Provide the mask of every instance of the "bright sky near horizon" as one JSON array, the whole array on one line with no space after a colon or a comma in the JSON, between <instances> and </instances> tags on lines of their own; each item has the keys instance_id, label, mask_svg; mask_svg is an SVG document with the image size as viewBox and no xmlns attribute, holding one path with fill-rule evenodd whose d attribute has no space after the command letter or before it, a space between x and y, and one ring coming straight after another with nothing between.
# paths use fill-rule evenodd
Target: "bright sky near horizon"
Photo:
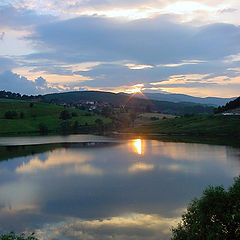
<instances>
[{"instance_id":1,"label":"bright sky near horizon","mask_svg":"<svg viewBox=\"0 0 240 240\"><path fill-rule=\"evenodd\" d=\"M140 88L146 92L161 92L180 93L203 97L209 96L226 97L240 96L240 0L134 0L130 1L122 0L2 0L0 4L0 90L8 90L28 94L40 94L52 92L93 89L118 92L122 91L133 92Z\"/></svg>"}]
</instances>

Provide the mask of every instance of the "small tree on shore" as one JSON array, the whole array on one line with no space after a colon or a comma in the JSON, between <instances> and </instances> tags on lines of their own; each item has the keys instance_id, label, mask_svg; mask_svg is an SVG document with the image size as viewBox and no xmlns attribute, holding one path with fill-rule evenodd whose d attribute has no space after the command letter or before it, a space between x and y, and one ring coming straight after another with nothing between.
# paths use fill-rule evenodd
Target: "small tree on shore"
<instances>
[{"instance_id":1,"label":"small tree on shore","mask_svg":"<svg viewBox=\"0 0 240 240\"><path fill-rule=\"evenodd\" d=\"M22 112L20 112L20 118L23 119L24 117L24 113Z\"/></svg>"},{"instance_id":2,"label":"small tree on shore","mask_svg":"<svg viewBox=\"0 0 240 240\"><path fill-rule=\"evenodd\" d=\"M177 227L172 229L173 237L170 239L175 240L234 240L240 239L240 177L237 177L232 187L230 187L229 191L225 191L222 186L212 187L207 188L203 193L203 196L199 199L194 199L189 205L186 213L182 216L182 220Z\"/></svg>"},{"instance_id":3,"label":"small tree on shore","mask_svg":"<svg viewBox=\"0 0 240 240\"><path fill-rule=\"evenodd\" d=\"M79 122L76 120L75 119L73 126L74 133L75 131L76 133L79 129Z\"/></svg>"},{"instance_id":4,"label":"small tree on shore","mask_svg":"<svg viewBox=\"0 0 240 240\"><path fill-rule=\"evenodd\" d=\"M44 135L49 133L47 132L49 131L47 126L43 123L40 123L38 127L39 127L39 130L40 134Z\"/></svg>"},{"instance_id":5,"label":"small tree on shore","mask_svg":"<svg viewBox=\"0 0 240 240\"><path fill-rule=\"evenodd\" d=\"M5 114L5 118L8 119L15 119L19 116L18 115L16 111L7 111Z\"/></svg>"},{"instance_id":6,"label":"small tree on shore","mask_svg":"<svg viewBox=\"0 0 240 240\"><path fill-rule=\"evenodd\" d=\"M97 128L99 133L103 132L104 128L104 124L102 120L100 119L96 119L95 122Z\"/></svg>"},{"instance_id":7,"label":"small tree on shore","mask_svg":"<svg viewBox=\"0 0 240 240\"><path fill-rule=\"evenodd\" d=\"M63 110L60 114L59 118L63 120L71 119L72 116L71 115L68 110Z\"/></svg>"}]
</instances>

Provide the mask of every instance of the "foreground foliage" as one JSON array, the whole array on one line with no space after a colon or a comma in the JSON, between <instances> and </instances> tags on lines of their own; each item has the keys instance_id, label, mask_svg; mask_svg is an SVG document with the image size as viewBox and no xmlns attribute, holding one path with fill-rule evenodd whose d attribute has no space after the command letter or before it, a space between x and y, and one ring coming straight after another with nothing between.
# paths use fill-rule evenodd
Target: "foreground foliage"
<instances>
[{"instance_id":1,"label":"foreground foliage","mask_svg":"<svg viewBox=\"0 0 240 240\"><path fill-rule=\"evenodd\" d=\"M182 220L177 227L172 229L173 237L172 235L172 240L235 240L240 239L240 177L237 177L232 187L229 188L229 191L225 191L222 186L212 187L207 188L200 199L194 199L189 205L186 213L182 216Z\"/></svg>"},{"instance_id":2,"label":"foreground foliage","mask_svg":"<svg viewBox=\"0 0 240 240\"><path fill-rule=\"evenodd\" d=\"M38 240L34 235L34 233L33 233L29 235L23 234L23 233L19 235L17 235L13 232L8 233L10 234L6 234L0 235L0 240Z\"/></svg>"}]
</instances>

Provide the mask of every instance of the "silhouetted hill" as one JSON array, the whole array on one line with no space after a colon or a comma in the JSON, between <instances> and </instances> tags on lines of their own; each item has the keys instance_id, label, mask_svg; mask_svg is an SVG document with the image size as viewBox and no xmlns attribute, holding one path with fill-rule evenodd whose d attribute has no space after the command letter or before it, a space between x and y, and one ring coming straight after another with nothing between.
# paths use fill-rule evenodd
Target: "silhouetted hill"
<instances>
[{"instance_id":1,"label":"silhouetted hill","mask_svg":"<svg viewBox=\"0 0 240 240\"><path fill-rule=\"evenodd\" d=\"M198 97L194 97L189 95L182 94L158 93L144 93L145 96L150 99L161 101L168 101L177 103L182 102L188 102L208 105L217 106L225 105L226 103L235 99L237 98L227 98L209 97L202 98ZM140 94L139 97L142 97Z\"/></svg>"},{"instance_id":2,"label":"silhouetted hill","mask_svg":"<svg viewBox=\"0 0 240 240\"><path fill-rule=\"evenodd\" d=\"M234 100L229 102L224 106L222 106L218 107L217 111L215 112L219 113L224 112L238 108L240 108L240 97L238 97L238 98Z\"/></svg>"},{"instance_id":3,"label":"silhouetted hill","mask_svg":"<svg viewBox=\"0 0 240 240\"><path fill-rule=\"evenodd\" d=\"M113 106L122 106L131 108L135 108L137 110L158 111L158 112L174 114L181 114L179 115L190 113L212 113L214 108L212 107L199 104L191 103L187 102L177 103L166 101L159 101L136 97L134 95L130 95L118 93L118 94L110 92L92 91L76 91L72 92L68 92L49 94L43 96L44 101L48 102L63 103L69 103L78 102L82 100L94 101L101 102L107 102Z\"/></svg>"}]
</instances>

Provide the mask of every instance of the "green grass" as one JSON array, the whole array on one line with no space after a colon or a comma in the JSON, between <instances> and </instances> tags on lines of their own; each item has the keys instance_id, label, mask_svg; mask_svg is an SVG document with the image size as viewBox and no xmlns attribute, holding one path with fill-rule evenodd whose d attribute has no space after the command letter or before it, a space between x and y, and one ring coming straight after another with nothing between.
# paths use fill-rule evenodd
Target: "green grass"
<instances>
[{"instance_id":1,"label":"green grass","mask_svg":"<svg viewBox=\"0 0 240 240\"><path fill-rule=\"evenodd\" d=\"M89 113L87 111L77 110L79 109L66 108L59 106L51 104L43 103L34 103L32 108L30 106L30 102L17 100L0 99L0 134L21 133L28 133L39 132L39 124L42 123L48 127L49 132L58 132L61 127L63 120L59 119L60 114L63 110L67 109L70 113L75 112L77 113L77 116L67 120L71 126L76 121L78 121L79 125L82 126L86 125L90 126L94 125L96 119L101 119L105 124L110 122L110 120L98 115L91 114L91 116L85 116ZM5 113L8 111L17 111L18 115L17 119L5 119ZM24 115L24 118L21 120L20 116L21 111Z\"/></svg>"},{"instance_id":2,"label":"green grass","mask_svg":"<svg viewBox=\"0 0 240 240\"><path fill-rule=\"evenodd\" d=\"M165 119L146 124L133 130L139 133L163 134L174 134L195 135L199 135L218 136L223 135L236 136L240 136L240 118L235 116L231 116L213 115L203 114L205 115L199 115L180 117L172 119Z\"/></svg>"}]
</instances>

